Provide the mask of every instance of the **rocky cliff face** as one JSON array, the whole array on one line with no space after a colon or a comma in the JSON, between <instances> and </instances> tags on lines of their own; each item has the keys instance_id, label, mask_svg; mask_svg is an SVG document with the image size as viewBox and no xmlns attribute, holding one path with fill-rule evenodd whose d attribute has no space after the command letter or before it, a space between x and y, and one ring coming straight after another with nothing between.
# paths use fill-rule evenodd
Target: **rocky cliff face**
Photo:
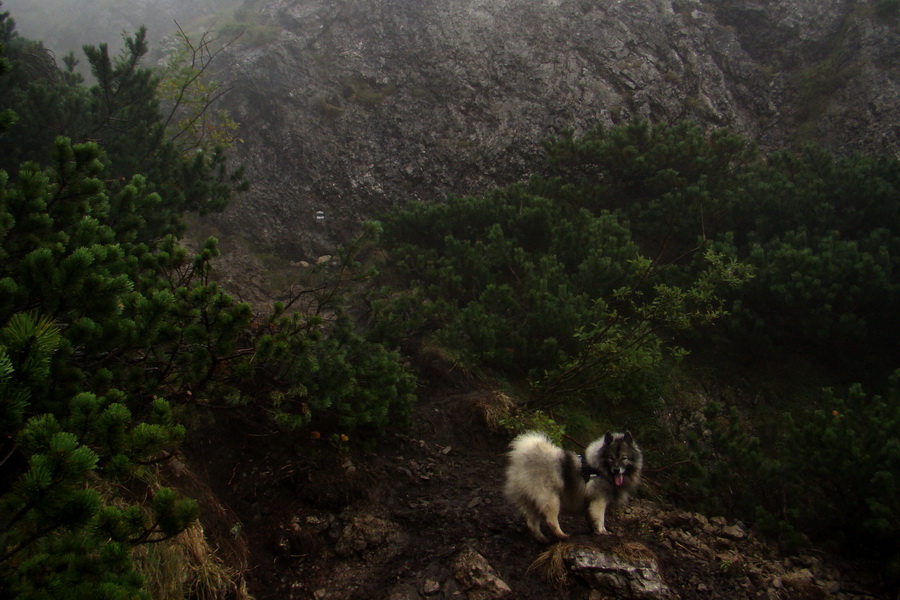
<instances>
[{"instance_id":1,"label":"rocky cliff face","mask_svg":"<svg viewBox=\"0 0 900 600\"><path fill-rule=\"evenodd\" d=\"M764 92L778 109L780 117L771 123L771 133L760 138L770 146L779 146L792 141L817 142L836 152L858 151L865 153L896 154L900 146L899 106L900 96L900 21L896 3L876 1L818 0L707 0L719 23L733 29L743 49L761 72L775 73L770 89Z\"/></svg>"},{"instance_id":2,"label":"rocky cliff face","mask_svg":"<svg viewBox=\"0 0 900 600\"><path fill-rule=\"evenodd\" d=\"M249 166L254 189L215 222L226 238L240 232L259 245L293 261L328 253L363 221L393 203L414 199L437 200L449 193L475 193L525 177L541 159L540 140L570 126L577 131L641 116L667 122L687 118L712 126L727 126L772 148L803 138L837 150L896 152L900 147L898 17L858 0L273 0L256 9L274 33L266 43L229 49L226 67L217 77L235 86L226 102L242 128L238 158Z\"/></svg>"}]
</instances>

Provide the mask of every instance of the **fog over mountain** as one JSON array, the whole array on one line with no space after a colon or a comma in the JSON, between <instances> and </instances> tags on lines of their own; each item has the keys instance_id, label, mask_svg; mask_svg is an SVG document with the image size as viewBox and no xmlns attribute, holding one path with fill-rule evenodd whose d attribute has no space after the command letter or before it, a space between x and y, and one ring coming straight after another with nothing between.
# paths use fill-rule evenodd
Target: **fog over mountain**
<instances>
[{"instance_id":1,"label":"fog over mountain","mask_svg":"<svg viewBox=\"0 0 900 600\"><path fill-rule=\"evenodd\" d=\"M658 123L690 119L711 127L728 127L759 142L767 150L799 143L815 143L837 152L896 153L900 147L900 47L896 3L874 0L285 0L234 2L230 0L88 1L81 2L8 0L3 6L19 21L21 34L45 39L61 52L83 42L116 41L121 31L146 23L153 41L175 32L174 19L194 30L244 34L215 60L215 77L232 88L223 104L242 125L236 157L248 165L254 188L212 224L226 238L244 237L287 260L309 259L330 252L365 220L391 204L412 199L439 200L448 193L475 193L528 176L541 163L541 140L569 127L578 131L642 117Z\"/></svg>"},{"instance_id":2,"label":"fog over mountain","mask_svg":"<svg viewBox=\"0 0 900 600\"><path fill-rule=\"evenodd\" d=\"M20 34L33 39L41 40L59 56L73 52L80 58L81 45L105 42L118 47L123 32L132 32L142 25L147 27L150 41L158 43L164 37L173 35L177 31L176 20L181 24L190 24L206 20L212 26L228 17L228 11L240 5L242 0L89 0L4 0L2 9L10 12Z\"/></svg>"}]
</instances>

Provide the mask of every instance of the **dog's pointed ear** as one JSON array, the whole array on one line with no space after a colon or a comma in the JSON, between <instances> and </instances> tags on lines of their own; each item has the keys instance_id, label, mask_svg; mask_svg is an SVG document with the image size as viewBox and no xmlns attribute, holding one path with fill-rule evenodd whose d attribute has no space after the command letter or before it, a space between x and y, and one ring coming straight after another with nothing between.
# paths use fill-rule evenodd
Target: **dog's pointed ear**
<instances>
[{"instance_id":1,"label":"dog's pointed ear","mask_svg":"<svg viewBox=\"0 0 900 600\"><path fill-rule=\"evenodd\" d=\"M603 441L604 439L604 445L608 446L612 443L613 439L613 435L611 431L607 431L604 436Z\"/></svg>"},{"instance_id":2,"label":"dog's pointed ear","mask_svg":"<svg viewBox=\"0 0 900 600\"><path fill-rule=\"evenodd\" d=\"M626 431L624 435L624 442L630 445L634 443L634 440L632 435L630 431Z\"/></svg>"}]
</instances>

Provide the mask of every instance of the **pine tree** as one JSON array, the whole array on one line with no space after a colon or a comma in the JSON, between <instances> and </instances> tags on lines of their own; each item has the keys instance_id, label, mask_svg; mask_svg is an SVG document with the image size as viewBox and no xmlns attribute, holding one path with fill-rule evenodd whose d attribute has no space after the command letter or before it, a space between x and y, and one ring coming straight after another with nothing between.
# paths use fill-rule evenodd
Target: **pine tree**
<instances>
[{"instance_id":1,"label":"pine tree","mask_svg":"<svg viewBox=\"0 0 900 600\"><path fill-rule=\"evenodd\" d=\"M704 254L707 266L671 283L663 278L665 270L656 260L643 257L626 218L601 210L590 210L583 205L589 191L563 178L534 178L526 184L510 185L480 197L449 198L446 203L431 205L412 203L397 208L382 219L385 249L389 248L400 287L418 291L418 315L411 322L433 327L436 340L459 353L468 364L491 368L513 378L529 377L537 393L534 401L544 404L584 397L613 396L662 362L664 340L670 340L673 332L711 321L725 312L719 294L724 287L740 285L751 272L711 249ZM397 310L379 302L379 311Z\"/></svg>"},{"instance_id":2,"label":"pine tree","mask_svg":"<svg viewBox=\"0 0 900 600\"><path fill-rule=\"evenodd\" d=\"M135 463L156 457L184 432L174 424L166 401L156 400L152 416L146 421L136 423L127 407L125 395L113 390L103 399L86 392L72 399L61 419L48 412L23 419L41 407L32 402L52 383L50 364L62 335L50 319L30 313L16 313L0 332L0 394L5 410L0 423L5 433L3 470L10 484L0 498L0 588L6 596L22 598L141 598L141 581L130 560L130 547L176 535L198 516L195 502L178 498L171 490L156 489L151 506L108 504L113 492L97 489L97 477L127 480Z\"/></svg>"},{"instance_id":3,"label":"pine tree","mask_svg":"<svg viewBox=\"0 0 900 600\"><path fill-rule=\"evenodd\" d=\"M170 235L160 241L148 234L147 219L161 200L140 175L110 189L104 182L109 162L96 143L72 144L67 138L56 138L48 168L31 161L12 175L0 170L0 401L0 454L4 486L0 491L0 590L4 597L47 598L142 597L141 583L129 556L134 545L156 542L178 534L197 516L196 504L155 485L146 490L153 500L145 505L112 484L146 474L173 452L185 433L164 396L180 385L189 386L208 376L220 353L229 352L249 310L245 305L236 305L208 281L208 262L216 252L212 240L193 263Z\"/></svg>"},{"instance_id":4,"label":"pine tree","mask_svg":"<svg viewBox=\"0 0 900 600\"><path fill-rule=\"evenodd\" d=\"M0 39L5 45L11 69L0 92L0 105L12 109L17 115L17 121L0 140L0 167L13 174L26 160L45 164L50 157L47 152L59 135L78 143L97 142L106 152L103 178L113 194L139 174L145 177L145 183L157 196L154 210L145 212L143 226L136 233L138 242L153 240L182 230L181 216L186 210L202 214L224 208L234 192L246 188L242 168L230 169L227 159L227 147L217 139L204 139L189 147L181 143L184 126L163 113L160 104L160 77L153 70L141 67L141 60L147 54L146 30L141 28L132 36L123 36L124 48L118 56L111 56L108 44L86 45L83 49L95 81L89 88L75 69L78 62L73 54L63 58L64 68L59 68L43 44L18 36L13 21L5 16L0 29ZM197 98L189 114L204 115L217 96L207 96L195 89L210 85L200 75L176 80L175 92ZM111 204L111 219L127 221L132 214L130 206Z\"/></svg>"}]
</instances>

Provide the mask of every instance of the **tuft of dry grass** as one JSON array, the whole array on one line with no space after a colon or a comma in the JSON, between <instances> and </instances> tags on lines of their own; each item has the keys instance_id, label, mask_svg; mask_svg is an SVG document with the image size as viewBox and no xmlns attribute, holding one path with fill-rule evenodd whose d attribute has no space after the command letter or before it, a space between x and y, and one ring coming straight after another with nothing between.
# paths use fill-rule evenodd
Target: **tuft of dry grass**
<instances>
[{"instance_id":1,"label":"tuft of dry grass","mask_svg":"<svg viewBox=\"0 0 900 600\"><path fill-rule=\"evenodd\" d=\"M635 541L624 540L612 548L611 552L624 559L632 562L636 562L642 560L656 560L655 554L642 544Z\"/></svg>"},{"instance_id":2,"label":"tuft of dry grass","mask_svg":"<svg viewBox=\"0 0 900 600\"><path fill-rule=\"evenodd\" d=\"M202 526L195 522L191 527L172 539L156 544L145 544L134 549L134 559L138 571L146 580L145 588L155 600L197 599L202 600L251 600L244 578L238 570L225 564L208 543Z\"/></svg>"},{"instance_id":3,"label":"tuft of dry grass","mask_svg":"<svg viewBox=\"0 0 900 600\"><path fill-rule=\"evenodd\" d=\"M545 551L538 555L525 572L537 572L544 580L553 585L559 587L565 584L568 568L565 563L565 557L575 550L595 550L594 545L572 542L561 542L552 545Z\"/></svg>"},{"instance_id":4,"label":"tuft of dry grass","mask_svg":"<svg viewBox=\"0 0 900 600\"><path fill-rule=\"evenodd\" d=\"M252 600L245 581L247 542L232 535L219 536L218 548L213 546L202 524L196 521L177 536L157 543L141 544L132 548L132 557L136 570L145 580L144 588L153 600ZM144 481L148 489L157 490L164 485L168 485L188 497L192 497L200 503L207 525L222 528L228 523L233 523L234 516L221 504L209 488L186 465L176 458L172 458L163 467L146 472ZM112 505L124 507L134 492L121 485L107 485L102 487L106 501Z\"/></svg>"},{"instance_id":5,"label":"tuft of dry grass","mask_svg":"<svg viewBox=\"0 0 900 600\"><path fill-rule=\"evenodd\" d=\"M515 401L504 392L497 390L492 390L479 395L473 401L473 407L479 414L490 431L495 432L500 431L503 427L503 422L511 416L516 410L517 406Z\"/></svg>"}]
</instances>

